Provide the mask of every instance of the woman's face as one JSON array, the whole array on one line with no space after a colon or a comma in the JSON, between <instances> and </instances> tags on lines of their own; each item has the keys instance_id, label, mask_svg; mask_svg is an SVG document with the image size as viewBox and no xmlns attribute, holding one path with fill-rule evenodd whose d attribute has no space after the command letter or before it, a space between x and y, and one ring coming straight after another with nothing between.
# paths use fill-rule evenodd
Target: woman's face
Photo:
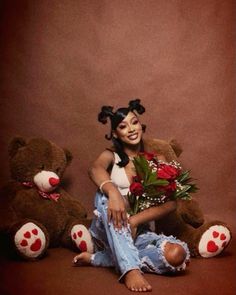
<instances>
[{"instance_id":1,"label":"woman's face","mask_svg":"<svg viewBox=\"0 0 236 295\"><path fill-rule=\"evenodd\" d=\"M130 145L136 145L140 143L142 136L142 126L137 117L133 112L129 112L123 121L121 121L114 132L114 136L119 138L123 143Z\"/></svg>"}]
</instances>

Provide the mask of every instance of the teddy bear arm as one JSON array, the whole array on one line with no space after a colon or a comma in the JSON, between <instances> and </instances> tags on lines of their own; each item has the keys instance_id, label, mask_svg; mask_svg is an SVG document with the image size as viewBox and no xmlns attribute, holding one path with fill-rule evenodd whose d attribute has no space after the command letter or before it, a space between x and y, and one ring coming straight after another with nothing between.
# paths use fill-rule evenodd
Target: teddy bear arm
<instances>
[{"instance_id":1,"label":"teddy bear arm","mask_svg":"<svg viewBox=\"0 0 236 295\"><path fill-rule=\"evenodd\" d=\"M61 198L63 198L64 204L63 204L65 208L66 208L68 213L71 217L78 218L86 219L87 215L87 211L85 208L78 199L75 198L70 196L65 190L61 189L60 190Z\"/></svg>"}]
</instances>

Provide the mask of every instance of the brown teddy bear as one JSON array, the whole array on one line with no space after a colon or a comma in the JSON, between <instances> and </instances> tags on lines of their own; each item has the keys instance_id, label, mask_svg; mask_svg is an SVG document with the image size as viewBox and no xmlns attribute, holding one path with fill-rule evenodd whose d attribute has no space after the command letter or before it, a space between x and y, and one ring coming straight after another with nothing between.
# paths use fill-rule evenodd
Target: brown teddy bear
<instances>
[{"instance_id":1,"label":"brown teddy bear","mask_svg":"<svg viewBox=\"0 0 236 295\"><path fill-rule=\"evenodd\" d=\"M189 200L177 200L177 210L164 217L164 218L156 222L156 232L175 236L181 240L185 241L188 245L192 256L199 256L207 258L213 257L220 254L224 250L231 240L231 234L230 230L226 224L218 220L208 221L204 221L204 215L199 206L198 202L193 198ZM178 158L182 151L181 148L175 140L170 141L170 143L162 140L152 139L144 141L144 147L147 152L155 152L161 155L164 155L167 161L175 160L178 161Z\"/></svg>"},{"instance_id":2,"label":"brown teddy bear","mask_svg":"<svg viewBox=\"0 0 236 295\"><path fill-rule=\"evenodd\" d=\"M53 247L62 246L79 250L93 252L93 247L90 235L87 229L90 223L84 208L77 199L73 198L64 190L60 186L61 179L66 168L72 159L71 153L67 150L61 148L48 140L40 138L34 138L27 140L21 137L14 137L9 145L10 167L12 181L5 186L1 191L0 196L0 232L2 239L6 238L11 244L12 248L22 257L28 260L32 260L43 256L48 247Z\"/></svg>"}]
</instances>

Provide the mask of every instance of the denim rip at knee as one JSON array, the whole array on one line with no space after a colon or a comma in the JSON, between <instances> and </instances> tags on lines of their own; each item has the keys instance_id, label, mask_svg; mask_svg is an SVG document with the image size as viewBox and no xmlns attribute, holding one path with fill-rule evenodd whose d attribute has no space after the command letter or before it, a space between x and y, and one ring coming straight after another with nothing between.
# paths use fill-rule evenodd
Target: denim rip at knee
<instances>
[{"instance_id":1,"label":"denim rip at knee","mask_svg":"<svg viewBox=\"0 0 236 295\"><path fill-rule=\"evenodd\" d=\"M153 232L146 232L137 237L135 244L139 251L139 256L143 265L141 267L144 272L150 272L159 274L163 274L171 272L173 273L182 270L186 269L186 263L190 258L190 253L186 243L179 240L172 236L166 236L162 234L158 235ZM164 255L165 246L167 242L176 244L181 245L186 253L186 257L182 264L176 267L172 266L166 259Z\"/></svg>"}]
</instances>

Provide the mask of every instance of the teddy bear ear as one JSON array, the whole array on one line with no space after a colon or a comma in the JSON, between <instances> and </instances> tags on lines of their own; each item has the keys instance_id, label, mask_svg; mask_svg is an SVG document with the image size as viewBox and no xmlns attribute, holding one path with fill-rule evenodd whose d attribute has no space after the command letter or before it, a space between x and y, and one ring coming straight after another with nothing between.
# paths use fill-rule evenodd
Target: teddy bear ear
<instances>
[{"instance_id":1,"label":"teddy bear ear","mask_svg":"<svg viewBox=\"0 0 236 295\"><path fill-rule=\"evenodd\" d=\"M172 148L174 151L177 157L179 157L183 151L183 150L181 146L177 141L176 139L171 139L169 143Z\"/></svg>"},{"instance_id":2,"label":"teddy bear ear","mask_svg":"<svg viewBox=\"0 0 236 295\"><path fill-rule=\"evenodd\" d=\"M10 142L9 144L8 151L10 157L12 157L17 153L18 149L26 145L26 140L22 137L14 137Z\"/></svg>"},{"instance_id":3,"label":"teddy bear ear","mask_svg":"<svg viewBox=\"0 0 236 295\"><path fill-rule=\"evenodd\" d=\"M66 149L62 149L64 150L67 162L67 164L68 166L71 162L73 158L73 157L72 153L68 150Z\"/></svg>"}]
</instances>

